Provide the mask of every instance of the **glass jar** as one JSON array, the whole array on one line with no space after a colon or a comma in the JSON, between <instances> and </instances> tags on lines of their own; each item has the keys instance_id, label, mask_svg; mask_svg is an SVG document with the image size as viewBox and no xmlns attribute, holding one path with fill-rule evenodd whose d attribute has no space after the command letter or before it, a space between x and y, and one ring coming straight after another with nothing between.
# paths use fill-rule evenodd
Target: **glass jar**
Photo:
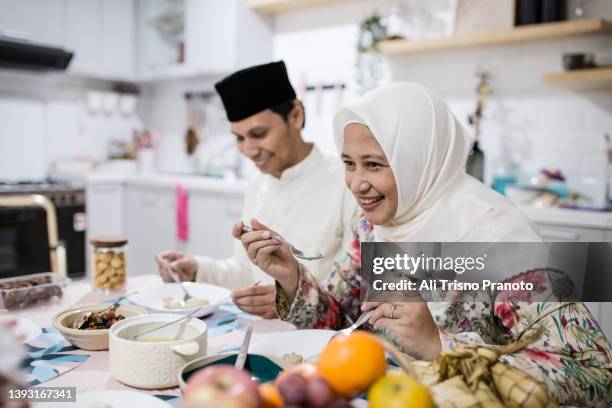
<instances>
[{"instance_id":1,"label":"glass jar","mask_svg":"<svg viewBox=\"0 0 612 408\"><path fill-rule=\"evenodd\" d=\"M126 258L127 238L123 237L103 237L89 240L93 248L91 259L92 261L92 284L95 289L105 291L113 291L125 288L127 277Z\"/></svg>"}]
</instances>

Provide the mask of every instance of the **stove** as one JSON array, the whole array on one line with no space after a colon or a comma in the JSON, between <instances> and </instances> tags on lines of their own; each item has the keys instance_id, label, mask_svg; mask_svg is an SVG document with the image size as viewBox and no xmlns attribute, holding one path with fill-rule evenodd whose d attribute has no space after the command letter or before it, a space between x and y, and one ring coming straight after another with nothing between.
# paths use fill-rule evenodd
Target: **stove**
<instances>
[{"instance_id":1,"label":"stove","mask_svg":"<svg viewBox=\"0 0 612 408\"><path fill-rule=\"evenodd\" d=\"M58 227L58 238L66 249L67 269L68 275L74 277L83 276L85 271L85 232L86 228L85 219L85 184L46 179L44 180L0 181L0 195L41 194L50 200L55 205ZM46 230L46 216L43 210L39 208L0 208L0 278L49 271L50 267Z\"/></svg>"},{"instance_id":2,"label":"stove","mask_svg":"<svg viewBox=\"0 0 612 408\"><path fill-rule=\"evenodd\" d=\"M41 194L48 198L56 207L77 206L85 206L85 185L79 183L56 180L46 179L43 180L5 181L0 181L0 195L27 194Z\"/></svg>"}]
</instances>

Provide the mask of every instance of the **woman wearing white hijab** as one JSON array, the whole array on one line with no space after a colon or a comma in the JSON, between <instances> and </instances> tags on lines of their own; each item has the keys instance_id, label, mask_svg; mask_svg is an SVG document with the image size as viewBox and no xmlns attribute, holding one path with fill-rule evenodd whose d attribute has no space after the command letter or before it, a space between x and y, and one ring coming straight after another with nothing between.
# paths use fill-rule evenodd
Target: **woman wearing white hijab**
<instances>
[{"instance_id":1,"label":"woman wearing white hijab","mask_svg":"<svg viewBox=\"0 0 612 408\"><path fill-rule=\"evenodd\" d=\"M346 183L364 212L355 218L354 229L355 240L343 258L338 260L329 280L320 288L304 267L297 262L282 239L256 220L251 221L256 232L242 234L242 223L237 224L232 233L241 240L251 260L277 280L277 306L280 317L302 328L322 328L339 329L348 325L347 315L353 322L363 310L376 309L370 321L371 329L384 335L409 354L420 359L432 360L442 351L459 342L498 344L521 335L537 320L545 330L539 340L523 352L505 357L508 362L528 372L545 383L556 401L606 406L607 389L612 382L610 346L587 309L580 303L550 303L536 310L535 303L516 305L496 299L489 303L457 302L441 310L420 302L360 304L360 241L442 241L446 242L467 241L540 241L539 237L522 214L502 197L465 173L465 166L470 139L445 103L425 88L414 84L398 83L384 86L369 92L355 103L342 109L334 119L335 141L345 164ZM589 367L578 364L575 358L576 353L589 356ZM585 331L591 333L587 339L573 334Z\"/></svg>"}]
</instances>

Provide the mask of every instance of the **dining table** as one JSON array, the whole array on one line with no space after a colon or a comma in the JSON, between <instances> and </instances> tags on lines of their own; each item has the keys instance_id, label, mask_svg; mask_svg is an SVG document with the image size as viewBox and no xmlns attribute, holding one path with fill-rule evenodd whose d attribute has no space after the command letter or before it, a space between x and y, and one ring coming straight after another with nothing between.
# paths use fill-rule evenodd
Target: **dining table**
<instances>
[{"instance_id":1,"label":"dining table","mask_svg":"<svg viewBox=\"0 0 612 408\"><path fill-rule=\"evenodd\" d=\"M64 353L73 356L83 356L83 361L61 374L47 380L41 378L40 383L31 387L76 387L77 403L79 393L103 390L124 390L137 391L153 395L175 406L180 402L181 390L177 387L162 389L139 389L122 384L111 376L108 350L95 351L76 349L70 346L69 351L55 350L56 355ZM89 279L75 279L68 283L61 299L50 303L16 311L0 311L0 316L5 315L26 318L41 326L43 333L53 333L52 322L53 317L63 310L80 304L109 303L125 294L135 291L144 291L149 287L158 286L162 281L158 275L151 274L129 277L126 286L123 290L107 293L94 290ZM209 325L207 356L222 352L239 348L246 329L250 324L253 328L253 339L264 334L285 331L296 330L295 326L277 319L263 319L241 311L230 302L219 307L213 314L201 319ZM47 403L32 403L32 407L66 407L71 405L65 402Z\"/></svg>"}]
</instances>

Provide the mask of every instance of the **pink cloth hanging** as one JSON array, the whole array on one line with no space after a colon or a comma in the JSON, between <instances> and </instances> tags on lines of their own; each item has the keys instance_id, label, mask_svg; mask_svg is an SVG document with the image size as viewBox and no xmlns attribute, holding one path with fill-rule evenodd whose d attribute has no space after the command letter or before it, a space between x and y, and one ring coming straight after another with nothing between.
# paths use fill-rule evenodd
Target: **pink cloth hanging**
<instances>
[{"instance_id":1,"label":"pink cloth hanging","mask_svg":"<svg viewBox=\"0 0 612 408\"><path fill-rule=\"evenodd\" d=\"M187 241L189 237L188 198L188 192L185 187L180 183L176 183L176 229L177 239L181 241Z\"/></svg>"}]
</instances>

